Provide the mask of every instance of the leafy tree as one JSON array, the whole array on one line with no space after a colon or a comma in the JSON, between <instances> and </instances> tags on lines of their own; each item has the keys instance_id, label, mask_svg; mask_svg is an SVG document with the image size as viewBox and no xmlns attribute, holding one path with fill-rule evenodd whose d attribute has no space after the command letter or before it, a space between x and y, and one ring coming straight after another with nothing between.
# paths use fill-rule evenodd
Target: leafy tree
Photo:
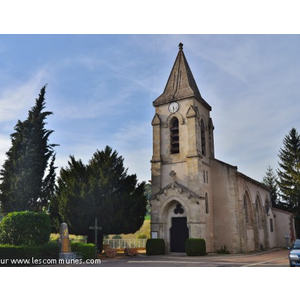
<instances>
[{"instance_id":1,"label":"leafy tree","mask_svg":"<svg viewBox=\"0 0 300 300\"><path fill-rule=\"evenodd\" d=\"M283 148L281 148L278 155L280 159L279 166L280 167L277 171L278 177L278 185L280 189L280 194L283 200L286 201L289 210L294 213L296 219L299 219L300 213L300 137L296 129L292 128L288 135L286 135L283 141ZM300 226L299 221L295 225L298 238L300 235Z\"/></svg>"},{"instance_id":2,"label":"leafy tree","mask_svg":"<svg viewBox=\"0 0 300 300\"><path fill-rule=\"evenodd\" d=\"M55 154L53 148L57 145L48 143L49 137L53 131L45 129L46 119L53 112L44 111L45 105L45 95L46 85L41 90L35 104L28 113L28 118L24 121L18 121L15 127L15 131L11 136L11 147L6 154L7 158L0 172L0 194L1 208L4 213L27 210L41 211L43 207L47 206L49 200L53 194L55 178L55 169L54 165L55 159ZM48 168L48 174L45 173Z\"/></svg>"},{"instance_id":3,"label":"leafy tree","mask_svg":"<svg viewBox=\"0 0 300 300\"><path fill-rule=\"evenodd\" d=\"M63 221L68 223L70 232L76 234L92 236L95 234L89 227L94 224L96 216L98 220L98 226L102 226L102 231L97 240L101 240L104 234L124 234L136 232L143 225L147 202L144 194L145 182L137 183L137 179L136 175L128 175L123 163L123 157L106 145L105 151L96 151L87 165L83 164L81 160L77 160L71 155L67 168L62 168L57 183L57 191L55 199L51 203L51 214L58 224Z\"/></svg>"}]
</instances>

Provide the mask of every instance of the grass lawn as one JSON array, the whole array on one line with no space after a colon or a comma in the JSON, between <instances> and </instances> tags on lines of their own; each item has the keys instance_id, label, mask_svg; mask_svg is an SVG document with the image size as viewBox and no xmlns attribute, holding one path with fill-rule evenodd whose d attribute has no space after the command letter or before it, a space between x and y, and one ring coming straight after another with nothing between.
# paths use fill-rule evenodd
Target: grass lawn
<instances>
[{"instance_id":1,"label":"grass lawn","mask_svg":"<svg viewBox=\"0 0 300 300\"><path fill-rule=\"evenodd\" d=\"M147 220L146 218L141 228L136 232L132 234L122 234L122 239L138 239L138 237L142 235L146 237L144 238L150 238L150 218Z\"/></svg>"}]
</instances>

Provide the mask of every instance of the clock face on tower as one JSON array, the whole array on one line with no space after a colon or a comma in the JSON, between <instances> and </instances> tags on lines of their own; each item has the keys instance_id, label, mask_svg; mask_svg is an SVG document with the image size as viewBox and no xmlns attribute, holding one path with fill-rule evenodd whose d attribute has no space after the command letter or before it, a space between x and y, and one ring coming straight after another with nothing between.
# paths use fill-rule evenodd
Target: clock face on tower
<instances>
[{"instance_id":1,"label":"clock face on tower","mask_svg":"<svg viewBox=\"0 0 300 300\"><path fill-rule=\"evenodd\" d=\"M174 113L178 111L179 107L179 104L176 102L172 102L169 104L169 108L168 108L170 113Z\"/></svg>"}]
</instances>

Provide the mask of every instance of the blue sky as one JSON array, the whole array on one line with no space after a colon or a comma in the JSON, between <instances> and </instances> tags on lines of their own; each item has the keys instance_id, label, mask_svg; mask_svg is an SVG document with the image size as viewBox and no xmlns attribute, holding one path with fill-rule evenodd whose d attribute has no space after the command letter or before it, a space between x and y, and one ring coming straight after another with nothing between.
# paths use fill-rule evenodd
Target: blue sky
<instances>
[{"instance_id":1,"label":"blue sky","mask_svg":"<svg viewBox=\"0 0 300 300\"><path fill-rule=\"evenodd\" d=\"M211 114L215 127L215 157L238 167L240 172L260 181L269 165L277 169L278 153L284 137L293 126L300 131L300 106L299 102L300 88L300 35L161 35L153 34L135 35L118 34L75 35L42 35L0 35L0 166L4 161L6 152L10 146L10 136L18 119L24 120L43 84L48 84L46 92L46 108L54 113L48 120L47 128L55 131L50 138L50 142L61 144L56 149L57 154L56 165L65 168L70 154L87 162L97 149L102 150L107 144L124 157L129 174L136 173L139 181L151 179L150 162L152 154L152 130L151 121L154 114L152 103L163 91L178 51L179 42L184 43L184 51L202 96L213 108Z\"/></svg>"}]
</instances>

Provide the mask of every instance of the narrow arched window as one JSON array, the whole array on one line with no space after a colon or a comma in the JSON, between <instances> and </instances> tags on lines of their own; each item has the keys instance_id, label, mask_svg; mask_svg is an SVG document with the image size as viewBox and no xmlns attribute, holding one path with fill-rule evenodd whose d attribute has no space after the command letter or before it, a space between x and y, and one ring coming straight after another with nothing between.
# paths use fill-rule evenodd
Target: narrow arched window
<instances>
[{"instance_id":1,"label":"narrow arched window","mask_svg":"<svg viewBox=\"0 0 300 300\"><path fill-rule=\"evenodd\" d=\"M259 199L257 196L255 204L257 219L258 226L259 224L260 226L260 206Z\"/></svg>"},{"instance_id":2,"label":"narrow arched window","mask_svg":"<svg viewBox=\"0 0 300 300\"><path fill-rule=\"evenodd\" d=\"M261 226L263 222L263 218L262 209L261 203L259 198L258 195L256 199L256 203L255 207L256 205L257 219L258 225Z\"/></svg>"},{"instance_id":3,"label":"narrow arched window","mask_svg":"<svg viewBox=\"0 0 300 300\"><path fill-rule=\"evenodd\" d=\"M206 156L204 155L206 155L206 147L205 132L205 127L203 119L201 119L201 145L202 155Z\"/></svg>"},{"instance_id":4,"label":"narrow arched window","mask_svg":"<svg viewBox=\"0 0 300 300\"><path fill-rule=\"evenodd\" d=\"M170 146L171 150L171 154L175 154L179 153L180 148L179 141L179 122L177 118L175 117L171 119L170 126L170 140L171 144Z\"/></svg>"},{"instance_id":5,"label":"narrow arched window","mask_svg":"<svg viewBox=\"0 0 300 300\"><path fill-rule=\"evenodd\" d=\"M244 204L245 216L245 220L248 226L253 226L253 214L251 201L248 193L246 192L244 196Z\"/></svg>"},{"instance_id":6,"label":"narrow arched window","mask_svg":"<svg viewBox=\"0 0 300 300\"><path fill-rule=\"evenodd\" d=\"M205 208L206 214L209 214L209 206L208 199L208 195L206 192L205 197Z\"/></svg>"},{"instance_id":7,"label":"narrow arched window","mask_svg":"<svg viewBox=\"0 0 300 300\"><path fill-rule=\"evenodd\" d=\"M268 214L270 206L270 204L268 198L267 198L265 202L265 210L266 214Z\"/></svg>"},{"instance_id":8,"label":"narrow arched window","mask_svg":"<svg viewBox=\"0 0 300 300\"><path fill-rule=\"evenodd\" d=\"M244 198L244 202L245 216L246 223L250 222L249 221L249 216L248 207L247 198L245 194Z\"/></svg>"},{"instance_id":9,"label":"narrow arched window","mask_svg":"<svg viewBox=\"0 0 300 300\"><path fill-rule=\"evenodd\" d=\"M273 232L273 219L270 219L270 231Z\"/></svg>"}]
</instances>

